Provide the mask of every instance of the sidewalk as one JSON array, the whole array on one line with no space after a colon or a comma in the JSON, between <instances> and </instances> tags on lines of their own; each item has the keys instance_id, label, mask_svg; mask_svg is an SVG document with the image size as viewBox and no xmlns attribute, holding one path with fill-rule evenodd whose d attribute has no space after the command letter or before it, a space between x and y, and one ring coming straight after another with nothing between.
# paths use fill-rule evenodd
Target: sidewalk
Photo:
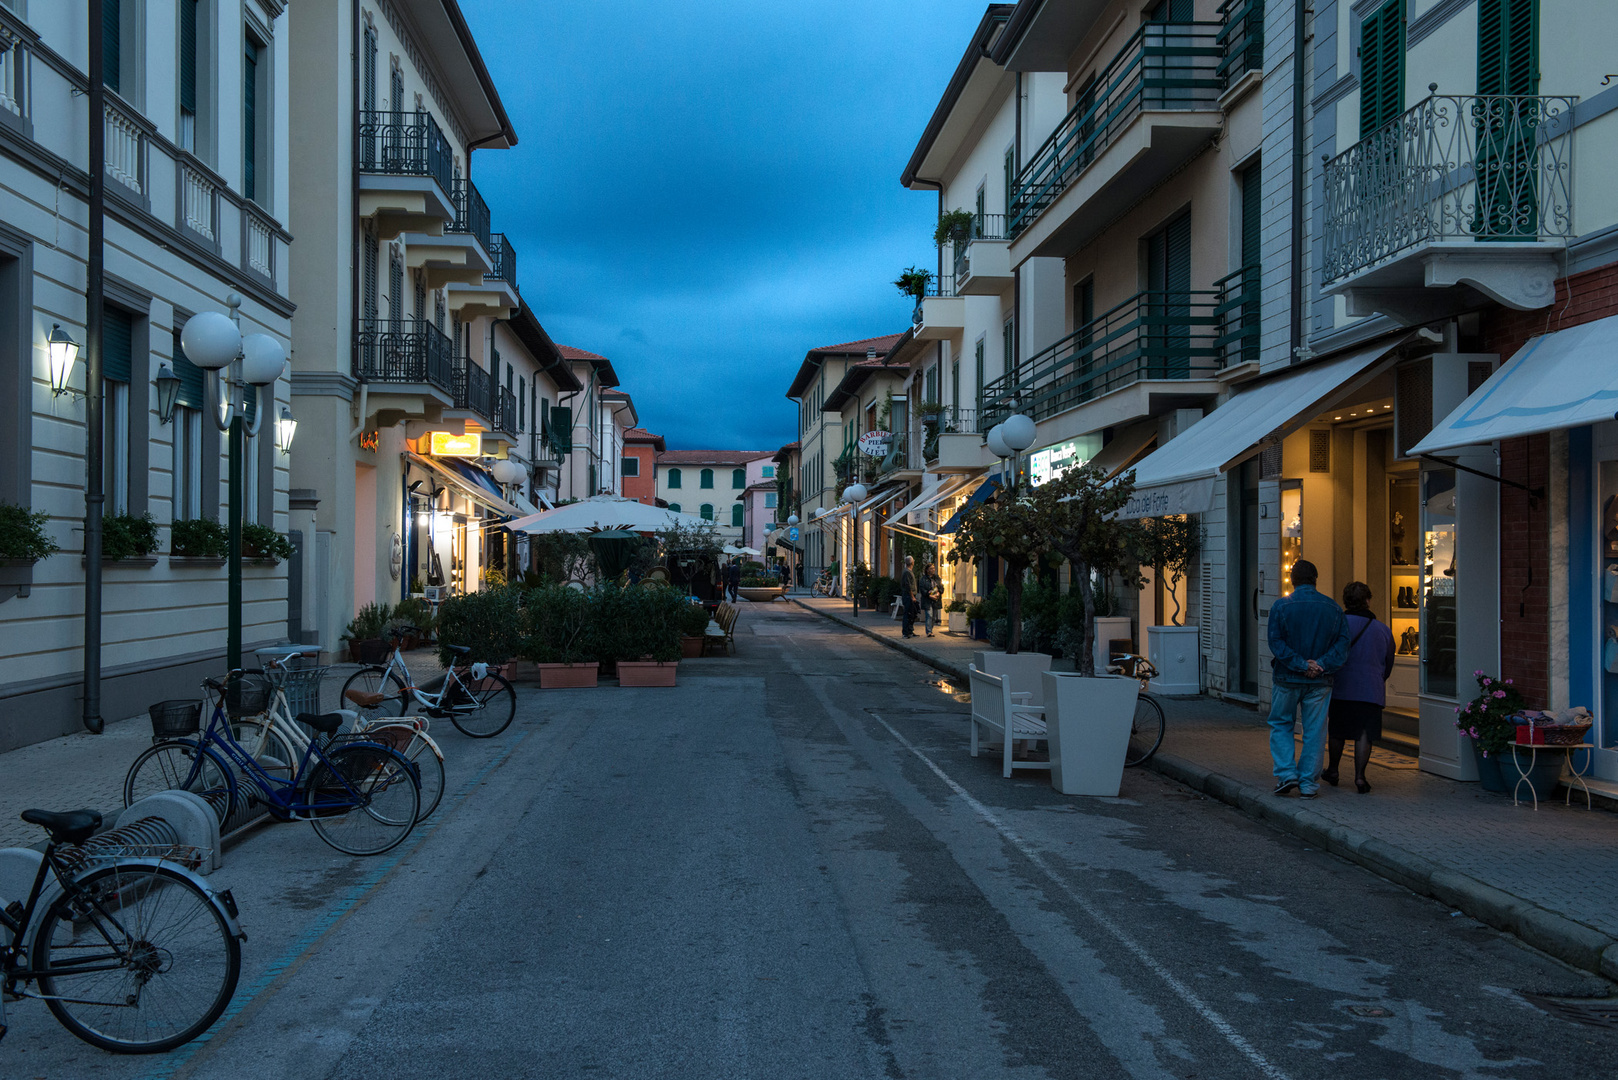
<instances>
[{"instance_id":1,"label":"sidewalk","mask_svg":"<svg viewBox=\"0 0 1618 1080\"><path fill-rule=\"evenodd\" d=\"M1273 796L1265 719L1252 710L1204 697L1166 700L1167 730L1163 746L1150 763L1156 770L1416 891L1445 903L1579 967L1618 979L1618 814L1555 802L1538 809L1418 770L1416 759L1377 748L1367 777L1374 791L1363 797L1354 792L1347 768L1343 787L1322 786L1320 798L1309 802ZM855 622L848 602L793 598L801 606L856 629L963 681L976 643L959 634L902 640L898 624L878 613L862 613Z\"/></svg>"}]
</instances>

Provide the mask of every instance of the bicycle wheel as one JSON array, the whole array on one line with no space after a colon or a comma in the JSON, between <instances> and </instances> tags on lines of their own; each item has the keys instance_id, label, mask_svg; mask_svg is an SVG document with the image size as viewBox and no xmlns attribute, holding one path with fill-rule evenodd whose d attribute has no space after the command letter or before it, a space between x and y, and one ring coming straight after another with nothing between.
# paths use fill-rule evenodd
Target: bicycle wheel
<instances>
[{"instance_id":1,"label":"bicycle wheel","mask_svg":"<svg viewBox=\"0 0 1618 1080\"><path fill-rule=\"evenodd\" d=\"M416 766L421 796L421 807L418 820L424 820L433 813L442 798L445 782L445 772L441 753L432 741L410 724L388 724L384 722L361 732L361 738L393 748Z\"/></svg>"},{"instance_id":2,"label":"bicycle wheel","mask_svg":"<svg viewBox=\"0 0 1618 1080\"><path fill-rule=\"evenodd\" d=\"M1138 696L1126 754L1125 766L1137 766L1149 759L1157 750L1163 738L1165 727L1164 714L1161 705L1153 698L1143 693Z\"/></svg>"},{"instance_id":3,"label":"bicycle wheel","mask_svg":"<svg viewBox=\"0 0 1618 1080\"><path fill-rule=\"evenodd\" d=\"M508 727L514 718L516 701L514 688L504 677L490 672L481 681L473 680L469 672L462 676L460 684L446 691L446 704L453 724L463 733L473 738L489 738L498 735Z\"/></svg>"},{"instance_id":4,"label":"bicycle wheel","mask_svg":"<svg viewBox=\"0 0 1618 1080\"><path fill-rule=\"evenodd\" d=\"M397 674L383 667L367 667L355 672L344 683L337 708L355 710L365 720L396 718L403 715L405 710L404 683ZM383 695L383 700L378 705L368 706L352 700L348 696L351 690L359 691L363 695Z\"/></svg>"},{"instance_id":5,"label":"bicycle wheel","mask_svg":"<svg viewBox=\"0 0 1618 1080\"><path fill-rule=\"evenodd\" d=\"M222 827L237 804L238 794L233 769L210 748L206 748L191 740L171 740L156 744L138 756L126 775L123 792L126 807L149 795L162 791L181 790L192 792L209 801Z\"/></svg>"},{"instance_id":6,"label":"bicycle wheel","mask_svg":"<svg viewBox=\"0 0 1618 1080\"><path fill-rule=\"evenodd\" d=\"M301 756L275 727L261 716L232 721L232 735L241 746L250 753L265 772L276 779L287 782L291 780Z\"/></svg>"},{"instance_id":7,"label":"bicycle wheel","mask_svg":"<svg viewBox=\"0 0 1618 1080\"><path fill-rule=\"evenodd\" d=\"M216 902L185 876L167 867L138 864L108 866L88 872L50 906L37 927L32 959L47 1006L65 1028L89 1044L116 1053L152 1053L170 1050L198 1037L216 1022L231 1000L240 974L241 946Z\"/></svg>"},{"instance_id":8,"label":"bicycle wheel","mask_svg":"<svg viewBox=\"0 0 1618 1080\"><path fill-rule=\"evenodd\" d=\"M310 822L322 840L337 850L353 855L372 855L387 852L406 838L417 820L420 807L420 788L414 768L397 752L376 744L359 743L339 748L314 765L304 791L305 801L315 808Z\"/></svg>"}]
</instances>

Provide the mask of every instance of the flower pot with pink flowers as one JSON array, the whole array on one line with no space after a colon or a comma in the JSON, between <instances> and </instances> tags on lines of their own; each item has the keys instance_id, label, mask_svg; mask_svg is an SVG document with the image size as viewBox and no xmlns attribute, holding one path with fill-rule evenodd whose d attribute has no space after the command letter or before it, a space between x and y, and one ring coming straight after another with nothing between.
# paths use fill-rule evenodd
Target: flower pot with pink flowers
<instances>
[{"instance_id":1,"label":"flower pot with pink flowers","mask_svg":"<svg viewBox=\"0 0 1618 1080\"><path fill-rule=\"evenodd\" d=\"M1471 740L1478 767L1479 778L1484 791L1506 792L1512 787L1504 770L1510 770L1510 745L1516 736L1516 715L1524 709L1525 702L1510 678L1501 678L1480 670L1473 672L1479 692L1472 700L1456 707L1456 728Z\"/></svg>"}]
</instances>

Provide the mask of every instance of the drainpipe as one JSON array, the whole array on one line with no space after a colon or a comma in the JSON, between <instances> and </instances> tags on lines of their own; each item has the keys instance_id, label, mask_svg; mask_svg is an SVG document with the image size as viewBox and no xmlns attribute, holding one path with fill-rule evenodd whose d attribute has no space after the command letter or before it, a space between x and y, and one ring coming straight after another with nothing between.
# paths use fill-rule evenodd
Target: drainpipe
<instances>
[{"instance_id":1,"label":"drainpipe","mask_svg":"<svg viewBox=\"0 0 1618 1080\"><path fill-rule=\"evenodd\" d=\"M1305 54L1306 42L1304 6L1300 4L1294 9L1293 74L1293 134L1291 229L1291 365L1303 362L1307 353L1305 317L1304 250L1305 238L1304 200L1306 172Z\"/></svg>"},{"instance_id":2,"label":"drainpipe","mask_svg":"<svg viewBox=\"0 0 1618 1080\"><path fill-rule=\"evenodd\" d=\"M101 712L102 552L102 522L104 505L103 384L105 106L103 21L100 4L88 5L88 63L89 94L88 165L89 169L86 334L86 464L87 468L84 539L85 570L82 722L87 731L100 735L105 728Z\"/></svg>"}]
</instances>

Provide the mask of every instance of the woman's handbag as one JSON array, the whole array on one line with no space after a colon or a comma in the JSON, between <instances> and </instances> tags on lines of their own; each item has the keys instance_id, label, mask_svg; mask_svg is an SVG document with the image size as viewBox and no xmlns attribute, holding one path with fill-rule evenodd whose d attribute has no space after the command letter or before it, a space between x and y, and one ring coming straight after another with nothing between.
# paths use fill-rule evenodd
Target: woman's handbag
<instances>
[{"instance_id":1,"label":"woman's handbag","mask_svg":"<svg viewBox=\"0 0 1618 1080\"><path fill-rule=\"evenodd\" d=\"M1608 602L1618 603L1618 562L1607 564L1603 578L1603 599Z\"/></svg>"}]
</instances>

